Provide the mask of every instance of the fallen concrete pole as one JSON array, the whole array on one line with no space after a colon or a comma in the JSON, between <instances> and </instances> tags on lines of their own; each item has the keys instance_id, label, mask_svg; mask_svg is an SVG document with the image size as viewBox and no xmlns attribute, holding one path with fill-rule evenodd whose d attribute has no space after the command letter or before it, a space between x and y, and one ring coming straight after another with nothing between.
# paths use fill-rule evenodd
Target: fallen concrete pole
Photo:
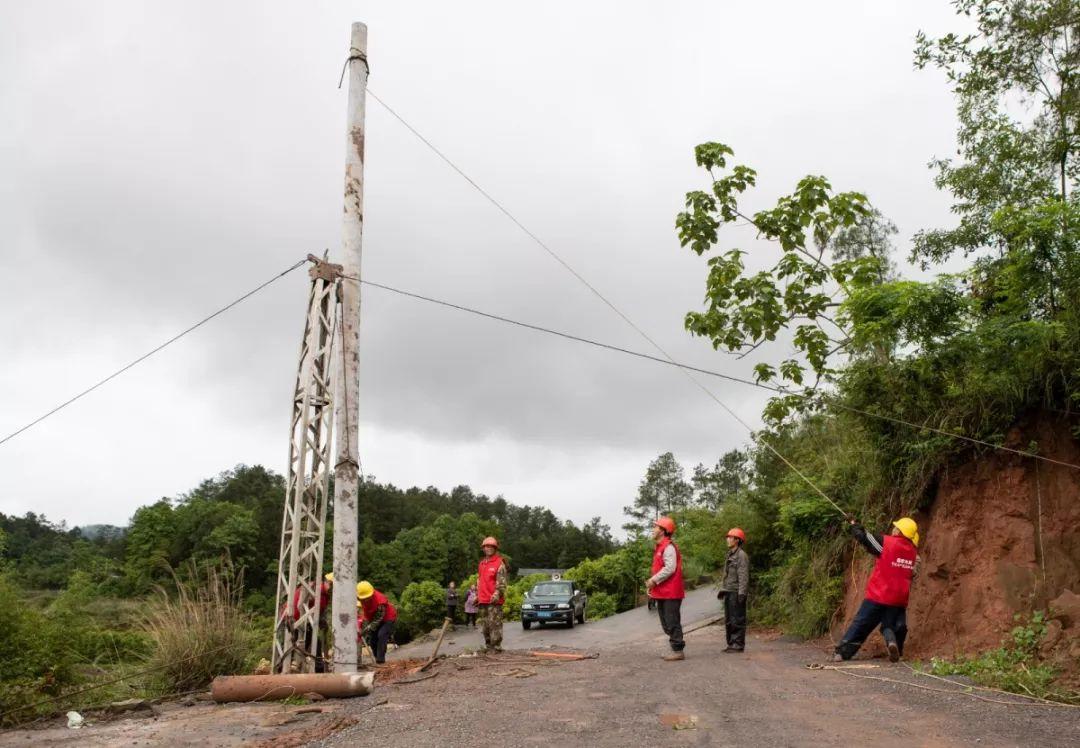
<instances>
[{"instance_id":1,"label":"fallen concrete pole","mask_svg":"<svg viewBox=\"0 0 1080 748\"><path fill-rule=\"evenodd\" d=\"M283 699L290 696L314 692L329 698L344 698L369 695L374 687L374 672L357 673L326 673L225 676L217 676L211 684L211 695L215 702L247 702Z\"/></svg>"}]
</instances>

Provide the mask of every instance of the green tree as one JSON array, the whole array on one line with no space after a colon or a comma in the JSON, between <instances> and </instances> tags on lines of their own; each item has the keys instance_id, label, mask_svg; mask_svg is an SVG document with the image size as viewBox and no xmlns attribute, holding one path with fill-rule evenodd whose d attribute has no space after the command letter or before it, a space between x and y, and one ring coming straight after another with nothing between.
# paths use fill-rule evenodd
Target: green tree
<instances>
[{"instance_id":1,"label":"green tree","mask_svg":"<svg viewBox=\"0 0 1080 748\"><path fill-rule=\"evenodd\" d=\"M171 567L169 551L173 544L176 530L172 506L166 498L155 503L139 508L132 517L127 536L127 552L124 563L124 571L127 585L133 593L146 593L154 583L165 580Z\"/></svg>"},{"instance_id":2,"label":"green tree","mask_svg":"<svg viewBox=\"0 0 1080 748\"><path fill-rule=\"evenodd\" d=\"M712 469L707 469L702 463L695 466L692 480L696 503L712 510L718 510L725 501L735 497L746 488L749 476L748 465L748 455L746 451L735 449L724 454Z\"/></svg>"},{"instance_id":3,"label":"green tree","mask_svg":"<svg viewBox=\"0 0 1080 748\"><path fill-rule=\"evenodd\" d=\"M916 39L915 66L920 69L931 65L944 71L956 97L959 124L958 139L959 160L934 159L937 186L954 194L953 212L961 218L956 228L927 230L916 235L911 257L924 265L942 261L958 251L967 255L987 248L1000 253L1008 250L1008 239L992 228L995 215L1004 208L1011 211L1039 206L1052 197L1063 203L1076 187L1078 169L1075 157L1080 121L1080 17L1074 0L955 0L958 13L975 22L975 32L961 35L950 33L934 40L921 31ZM1018 100L1027 103L1026 112L1014 106Z\"/></svg>"},{"instance_id":4,"label":"green tree","mask_svg":"<svg viewBox=\"0 0 1080 748\"><path fill-rule=\"evenodd\" d=\"M659 517L685 507L689 504L693 496L693 487L686 481L683 468L670 451L659 456L649 464L644 478L639 486L637 497L632 505L624 507L623 512L633 519L623 526L629 532L636 534L642 533Z\"/></svg>"}]
</instances>

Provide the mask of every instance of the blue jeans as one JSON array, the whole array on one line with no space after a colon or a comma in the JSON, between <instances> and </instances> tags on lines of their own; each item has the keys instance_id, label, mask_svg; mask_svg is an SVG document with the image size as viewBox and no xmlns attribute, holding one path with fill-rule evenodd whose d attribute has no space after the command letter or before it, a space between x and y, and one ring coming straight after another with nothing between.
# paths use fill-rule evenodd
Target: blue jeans
<instances>
[{"instance_id":1,"label":"blue jeans","mask_svg":"<svg viewBox=\"0 0 1080 748\"><path fill-rule=\"evenodd\" d=\"M906 608L897 606L887 606L864 599L836 650L845 661L852 658L858 651L869 634L879 625L886 643L895 642L902 655L907 632L906 617Z\"/></svg>"}]
</instances>

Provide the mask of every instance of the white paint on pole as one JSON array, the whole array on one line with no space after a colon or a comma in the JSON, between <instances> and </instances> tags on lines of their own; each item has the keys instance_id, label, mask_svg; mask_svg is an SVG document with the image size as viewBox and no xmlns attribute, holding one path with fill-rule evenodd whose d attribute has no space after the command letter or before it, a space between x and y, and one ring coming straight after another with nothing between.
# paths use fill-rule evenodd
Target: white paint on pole
<instances>
[{"instance_id":1,"label":"white paint on pole","mask_svg":"<svg viewBox=\"0 0 1080 748\"><path fill-rule=\"evenodd\" d=\"M340 281L342 319L339 325L342 357L337 400L335 404L335 430L338 436L335 469L333 567L335 578L332 597L333 657L335 672L348 672L357 670L356 588L357 573L359 462L358 443L359 345L361 246L363 222L364 115L368 66L366 57L367 29L364 23L352 23L348 67L349 80L347 113L342 266L345 278Z\"/></svg>"}]
</instances>

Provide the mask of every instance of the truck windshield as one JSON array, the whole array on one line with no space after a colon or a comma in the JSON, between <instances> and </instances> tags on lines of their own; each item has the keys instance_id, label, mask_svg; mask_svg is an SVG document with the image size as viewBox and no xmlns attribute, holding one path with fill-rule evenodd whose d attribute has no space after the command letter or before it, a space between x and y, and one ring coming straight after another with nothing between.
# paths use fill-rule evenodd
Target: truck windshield
<instances>
[{"instance_id":1,"label":"truck windshield","mask_svg":"<svg viewBox=\"0 0 1080 748\"><path fill-rule=\"evenodd\" d=\"M531 594L535 596L568 595L571 594L571 585L568 583L554 582L552 583L543 583L534 586Z\"/></svg>"}]
</instances>

